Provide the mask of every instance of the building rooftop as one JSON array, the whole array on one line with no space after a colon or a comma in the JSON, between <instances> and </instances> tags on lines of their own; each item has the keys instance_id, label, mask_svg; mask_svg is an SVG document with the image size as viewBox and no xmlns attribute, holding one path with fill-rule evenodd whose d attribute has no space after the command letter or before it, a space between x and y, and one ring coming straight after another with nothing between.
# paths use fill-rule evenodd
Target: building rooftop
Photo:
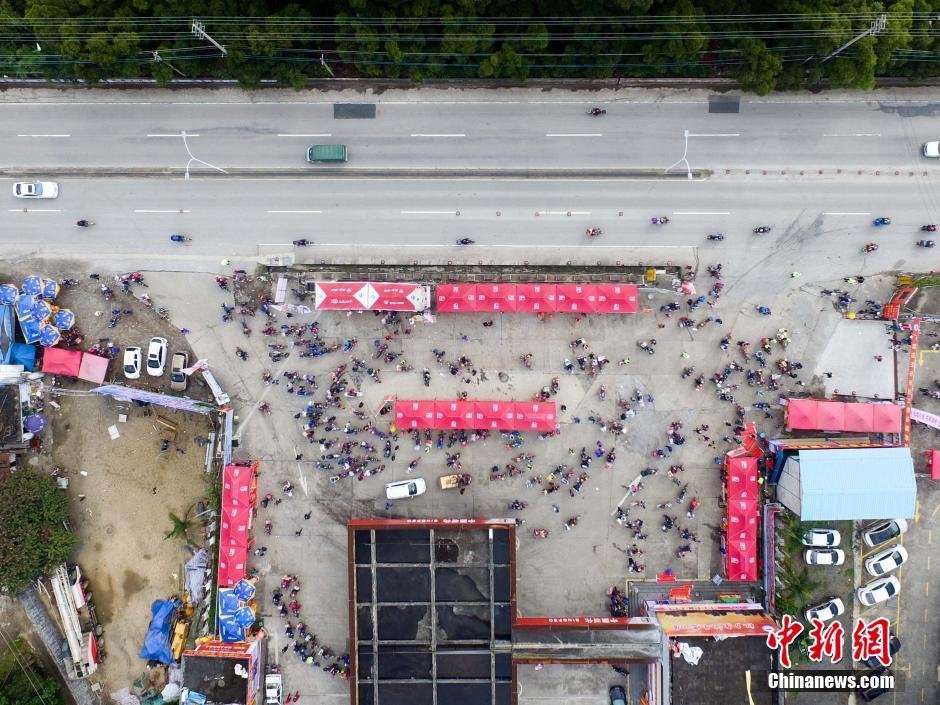
<instances>
[{"instance_id":1,"label":"building rooftop","mask_svg":"<svg viewBox=\"0 0 940 705\"><path fill-rule=\"evenodd\" d=\"M246 668L248 663L247 659L237 659L216 655L205 655L186 653L182 660L182 686L206 696L208 703L223 705L243 704L247 702L248 678L236 672L236 665L239 671Z\"/></svg>"},{"instance_id":2,"label":"building rooftop","mask_svg":"<svg viewBox=\"0 0 940 705\"><path fill-rule=\"evenodd\" d=\"M753 680L749 696L745 678L746 671L765 672L771 670L773 653L769 650L763 638L747 637L737 637L716 641L711 638L683 638L679 641L687 642L690 646L702 648L703 653L697 665L693 666L681 658L671 658L671 702L675 705L701 705L705 703L750 703L754 705L771 705L771 692ZM753 678L763 677L755 672Z\"/></svg>"}]
</instances>

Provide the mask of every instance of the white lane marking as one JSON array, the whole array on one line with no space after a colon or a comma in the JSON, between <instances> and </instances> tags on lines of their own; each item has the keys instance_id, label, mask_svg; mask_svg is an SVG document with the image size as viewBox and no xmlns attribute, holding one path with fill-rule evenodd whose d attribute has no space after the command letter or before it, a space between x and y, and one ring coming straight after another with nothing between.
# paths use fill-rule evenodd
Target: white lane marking
<instances>
[{"instance_id":1,"label":"white lane marking","mask_svg":"<svg viewBox=\"0 0 940 705\"><path fill-rule=\"evenodd\" d=\"M310 133L306 134L298 133L278 133L276 137L296 137L301 138L324 137L332 137L332 133Z\"/></svg>"},{"instance_id":2,"label":"white lane marking","mask_svg":"<svg viewBox=\"0 0 940 705\"><path fill-rule=\"evenodd\" d=\"M673 212L673 215L730 215L730 212Z\"/></svg>"},{"instance_id":3,"label":"white lane marking","mask_svg":"<svg viewBox=\"0 0 940 705\"><path fill-rule=\"evenodd\" d=\"M137 209L133 211L136 213L190 213L191 211L187 209L168 209L164 210L146 209Z\"/></svg>"},{"instance_id":4,"label":"white lane marking","mask_svg":"<svg viewBox=\"0 0 940 705\"><path fill-rule=\"evenodd\" d=\"M583 215L590 215L592 211L536 211L536 214L541 215Z\"/></svg>"},{"instance_id":5,"label":"white lane marking","mask_svg":"<svg viewBox=\"0 0 940 705\"><path fill-rule=\"evenodd\" d=\"M858 215L869 216L872 214L869 212L824 212L823 215Z\"/></svg>"},{"instance_id":6,"label":"white lane marking","mask_svg":"<svg viewBox=\"0 0 940 705\"><path fill-rule=\"evenodd\" d=\"M149 138L178 138L183 136L183 133L170 133L166 134L158 133L152 133L145 135ZM201 136L198 134L192 134L186 133L186 138L197 137Z\"/></svg>"},{"instance_id":7,"label":"white lane marking","mask_svg":"<svg viewBox=\"0 0 940 705\"><path fill-rule=\"evenodd\" d=\"M689 133L688 137L736 137L740 136L740 133Z\"/></svg>"},{"instance_id":8,"label":"white lane marking","mask_svg":"<svg viewBox=\"0 0 940 705\"><path fill-rule=\"evenodd\" d=\"M267 210L266 213L273 214L321 214L324 212L320 210Z\"/></svg>"},{"instance_id":9,"label":"white lane marking","mask_svg":"<svg viewBox=\"0 0 940 705\"><path fill-rule=\"evenodd\" d=\"M69 138L72 136L69 134L18 134L17 137L34 138Z\"/></svg>"},{"instance_id":10,"label":"white lane marking","mask_svg":"<svg viewBox=\"0 0 940 705\"><path fill-rule=\"evenodd\" d=\"M24 207L23 208L9 209L8 208L8 212L27 212L32 213L41 212L57 213L62 211L59 209L36 209Z\"/></svg>"},{"instance_id":11,"label":"white lane marking","mask_svg":"<svg viewBox=\"0 0 940 705\"><path fill-rule=\"evenodd\" d=\"M602 133L546 133L545 137L573 137L577 138L584 137L603 137Z\"/></svg>"},{"instance_id":12,"label":"white lane marking","mask_svg":"<svg viewBox=\"0 0 940 705\"><path fill-rule=\"evenodd\" d=\"M456 211L409 211L401 210L400 214L406 215L419 214L446 214L451 215L456 213Z\"/></svg>"},{"instance_id":13,"label":"white lane marking","mask_svg":"<svg viewBox=\"0 0 940 705\"><path fill-rule=\"evenodd\" d=\"M882 137L881 133L846 133L842 134L836 133L834 134L823 134L822 137Z\"/></svg>"},{"instance_id":14,"label":"white lane marking","mask_svg":"<svg viewBox=\"0 0 940 705\"><path fill-rule=\"evenodd\" d=\"M409 136L413 137L434 138L461 138L466 137L466 133L453 133L449 134L445 133L436 134L430 133L413 133Z\"/></svg>"}]
</instances>

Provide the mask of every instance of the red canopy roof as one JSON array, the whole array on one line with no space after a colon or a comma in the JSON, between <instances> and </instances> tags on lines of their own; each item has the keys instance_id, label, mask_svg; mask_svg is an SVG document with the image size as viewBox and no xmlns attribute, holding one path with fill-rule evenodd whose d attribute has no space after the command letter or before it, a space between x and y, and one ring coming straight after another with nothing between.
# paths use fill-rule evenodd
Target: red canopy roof
<instances>
[{"instance_id":1,"label":"red canopy roof","mask_svg":"<svg viewBox=\"0 0 940 705\"><path fill-rule=\"evenodd\" d=\"M820 428L816 424L816 412L817 404L815 400L807 399L789 399L786 407L785 414L786 427L790 430L801 430L816 429Z\"/></svg>"},{"instance_id":2,"label":"red canopy roof","mask_svg":"<svg viewBox=\"0 0 940 705\"><path fill-rule=\"evenodd\" d=\"M748 581L757 580L757 565L756 556L748 542L735 542L729 541L727 545L726 566L727 577L731 580Z\"/></svg>"},{"instance_id":3,"label":"red canopy roof","mask_svg":"<svg viewBox=\"0 0 940 705\"><path fill-rule=\"evenodd\" d=\"M728 459L727 464L727 487L729 500L755 500L759 497L758 472L758 464L756 458L749 456L741 456Z\"/></svg>"},{"instance_id":4,"label":"red canopy roof","mask_svg":"<svg viewBox=\"0 0 940 705\"><path fill-rule=\"evenodd\" d=\"M556 284L557 312L596 312L597 300L597 286L592 284Z\"/></svg>"},{"instance_id":5,"label":"red canopy roof","mask_svg":"<svg viewBox=\"0 0 940 705\"><path fill-rule=\"evenodd\" d=\"M844 403L844 413L843 430L848 431L868 433L872 431L873 425L873 404L867 403Z\"/></svg>"},{"instance_id":6,"label":"red canopy roof","mask_svg":"<svg viewBox=\"0 0 940 705\"><path fill-rule=\"evenodd\" d=\"M597 299L596 312L601 313L635 313L638 309L638 290L636 285L630 284L598 284L597 289Z\"/></svg>"},{"instance_id":7,"label":"red canopy roof","mask_svg":"<svg viewBox=\"0 0 940 705\"><path fill-rule=\"evenodd\" d=\"M232 506L224 509L221 513L220 534L220 543L221 547L237 546L247 548L251 542L251 531L252 509L247 506Z\"/></svg>"},{"instance_id":8,"label":"red canopy roof","mask_svg":"<svg viewBox=\"0 0 940 705\"><path fill-rule=\"evenodd\" d=\"M557 307L555 284L544 284L526 283L516 285L516 311L525 312L555 312Z\"/></svg>"},{"instance_id":9,"label":"red canopy roof","mask_svg":"<svg viewBox=\"0 0 940 705\"><path fill-rule=\"evenodd\" d=\"M900 406L892 403L871 403L873 414L873 424L872 431L878 433L900 433L902 428L902 411Z\"/></svg>"},{"instance_id":10,"label":"red canopy roof","mask_svg":"<svg viewBox=\"0 0 940 705\"><path fill-rule=\"evenodd\" d=\"M518 430L528 430L551 431L556 428L556 406L554 402L541 403L529 402L516 402L514 412L516 423L514 427Z\"/></svg>"},{"instance_id":11,"label":"red canopy roof","mask_svg":"<svg viewBox=\"0 0 940 705\"><path fill-rule=\"evenodd\" d=\"M477 303L476 311L516 311L516 284L478 284L476 287Z\"/></svg>"},{"instance_id":12,"label":"red canopy roof","mask_svg":"<svg viewBox=\"0 0 940 705\"><path fill-rule=\"evenodd\" d=\"M424 310L428 305L427 297L428 291L424 286L416 283L362 282L316 282L315 287L315 301L314 305L317 310L386 310L417 311Z\"/></svg>"},{"instance_id":13,"label":"red canopy roof","mask_svg":"<svg viewBox=\"0 0 940 705\"><path fill-rule=\"evenodd\" d=\"M435 428L435 415L434 402L430 400L419 400L415 401L395 401L395 418L397 427L405 429L422 429Z\"/></svg>"},{"instance_id":14,"label":"red canopy roof","mask_svg":"<svg viewBox=\"0 0 940 705\"><path fill-rule=\"evenodd\" d=\"M728 512L728 522L727 533L728 537L737 540L747 539L756 540L758 523L758 509L756 501L748 501L746 508L737 508Z\"/></svg>"},{"instance_id":15,"label":"red canopy roof","mask_svg":"<svg viewBox=\"0 0 940 705\"><path fill-rule=\"evenodd\" d=\"M232 464L223 467L222 484L222 508L229 506L250 507L254 504L252 481L254 476L255 468L250 466Z\"/></svg>"},{"instance_id":16,"label":"red canopy roof","mask_svg":"<svg viewBox=\"0 0 940 705\"><path fill-rule=\"evenodd\" d=\"M500 401L474 401L475 428L484 429L515 429L515 420L514 416L515 406L514 402Z\"/></svg>"},{"instance_id":17,"label":"red canopy roof","mask_svg":"<svg viewBox=\"0 0 940 705\"><path fill-rule=\"evenodd\" d=\"M442 429L470 429L475 428L475 403L470 401L434 401L435 417L435 428Z\"/></svg>"},{"instance_id":18,"label":"red canopy roof","mask_svg":"<svg viewBox=\"0 0 940 705\"><path fill-rule=\"evenodd\" d=\"M844 426L844 404L841 402L825 401L819 401L815 403L817 407L816 418L817 428L821 430L842 431Z\"/></svg>"},{"instance_id":19,"label":"red canopy roof","mask_svg":"<svg viewBox=\"0 0 940 705\"><path fill-rule=\"evenodd\" d=\"M48 373L68 376L73 377L78 377L81 366L82 352L75 350L68 350L54 347L44 348L42 366L42 371Z\"/></svg>"},{"instance_id":20,"label":"red canopy roof","mask_svg":"<svg viewBox=\"0 0 940 705\"><path fill-rule=\"evenodd\" d=\"M441 284L436 287L438 313L455 312L469 312L476 311L476 284Z\"/></svg>"},{"instance_id":21,"label":"red canopy roof","mask_svg":"<svg viewBox=\"0 0 940 705\"><path fill-rule=\"evenodd\" d=\"M372 282L371 285L378 297L370 308L374 310L380 310L411 311L422 310L427 306L426 293L421 285L413 283Z\"/></svg>"},{"instance_id":22,"label":"red canopy roof","mask_svg":"<svg viewBox=\"0 0 940 705\"><path fill-rule=\"evenodd\" d=\"M103 357L85 352L82 356L78 378L98 384L103 383L106 378L110 360L109 358Z\"/></svg>"},{"instance_id":23,"label":"red canopy roof","mask_svg":"<svg viewBox=\"0 0 940 705\"><path fill-rule=\"evenodd\" d=\"M931 479L936 480L940 480L940 450L930 450L926 452L927 458L927 464L928 468L931 472Z\"/></svg>"},{"instance_id":24,"label":"red canopy roof","mask_svg":"<svg viewBox=\"0 0 940 705\"><path fill-rule=\"evenodd\" d=\"M233 547L220 548L218 571L218 584L223 587L231 587L241 579L245 577L247 568L247 548Z\"/></svg>"}]
</instances>

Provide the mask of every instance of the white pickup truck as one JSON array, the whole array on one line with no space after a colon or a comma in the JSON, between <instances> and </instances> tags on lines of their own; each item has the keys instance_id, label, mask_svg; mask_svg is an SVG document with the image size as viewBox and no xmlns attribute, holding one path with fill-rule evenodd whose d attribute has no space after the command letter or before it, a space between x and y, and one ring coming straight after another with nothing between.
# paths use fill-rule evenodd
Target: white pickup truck
<instances>
[{"instance_id":1,"label":"white pickup truck","mask_svg":"<svg viewBox=\"0 0 940 705\"><path fill-rule=\"evenodd\" d=\"M282 677L280 673L270 673L265 676L265 705L283 705L282 698Z\"/></svg>"}]
</instances>

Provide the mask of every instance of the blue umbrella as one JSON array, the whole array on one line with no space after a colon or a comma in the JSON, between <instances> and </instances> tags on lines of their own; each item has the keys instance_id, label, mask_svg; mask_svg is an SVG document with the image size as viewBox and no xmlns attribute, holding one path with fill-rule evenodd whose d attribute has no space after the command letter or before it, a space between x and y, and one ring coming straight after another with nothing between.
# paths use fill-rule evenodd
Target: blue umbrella
<instances>
[{"instance_id":1,"label":"blue umbrella","mask_svg":"<svg viewBox=\"0 0 940 705\"><path fill-rule=\"evenodd\" d=\"M54 326L46 324L41 326L39 333L39 342L46 347L53 347L61 340L61 332Z\"/></svg>"},{"instance_id":2,"label":"blue umbrella","mask_svg":"<svg viewBox=\"0 0 940 705\"><path fill-rule=\"evenodd\" d=\"M239 606L239 601L233 590L226 590L228 589L219 591L219 615L233 615Z\"/></svg>"},{"instance_id":3,"label":"blue umbrella","mask_svg":"<svg viewBox=\"0 0 940 705\"><path fill-rule=\"evenodd\" d=\"M74 313L68 309L60 309L54 316L53 321L54 325L61 330L69 330L74 325L75 319Z\"/></svg>"},{"instance_id":4,"label":"blue umbrella","mask_svg":"<svg viewBox=\"0 0 940 705\"><path fill-rule=\"evenodd\" d=\"M44 417L38 414L31 414L24 419L24 426L27 431L36 434L41 433L46 424Z\"/></svg>"},{"instance_id":5,"label":"blue umbrella","mask_svg":"<svg viewBox=\"0 0 940 705\"><path fill-rule=\"evenodd\" d=\"M233 590L238 599L244 602L250 601L256 592L254 585L245 578L241 579L234 585Z\"/></svg>"},{"instance_id":6,"label":"blue umbrella","mask_svg":"<svg viewBox=\"0 0 940 705\"><path fill-rule=\"evenodd\" d=\"M25 342L30 344L38 342L40 337L40 325L38 322L31 320L20 320L20 326Z\"/></svg>"},{"instance_id":7,"label":"blue umbrella","mask_svg":"<svg viewBox=\"0 0 940 705\"><path fill-rule=\"evenodd\" d=\"M41 294L44 298L51 299L56 298L59 293L60 288L58 283L52 279L42 279L42 287Z\"/></svg>"},{"instance_id":8,"label":"blue umbrella","mask_svg":"<svg viewBox=\"0 0 940 705\"><path fill-rule=\"evenodd\" d=\"M235 622L240 626L246 628L251 626L255 620L255 615L254 611L251 607L245 606L240 608L235 612L234 617Z\"/></svg>"},{"instance_id":9,"label":"blue umbrella","mask_svg":"<svg viewBox=\"0 0 940 705\"><path fill-rule=\"evenodd\" d=\"M15 309L18 318L21 322L32 319L32 309L35 304L36 300L34 296L26 294L22 294L17 299L15 303Z\"/></svg>"},{"instance_id":10,"label":"blue umbrella","mask_svg":"<svg viewBox=\"0 0 940 705\"><path fill-rule=\"evenodd\" d=\"M39 321L43 321L51 315L52 311L51 305L42 299L37 299L31 309L32 317Z\"/></svg>"},{"instance_id":11,"label":"blue umbrella","mask_svg":"<svg viewBox=\"0 0 940 705\"><path fill-rule=\"evenodd\" d=\"M12 305L14 304L19 293L19 289L13 284L8 283L6 284L0 285L0 303L8 305Z\"/></svg>"},{"instance_id":12,"label":"blue umbrella","mask_svg":"<svg viewBox=\"0 0 940 705\"><path fill-rule=\"evenodd\" d=\"M220 635L223 642L239 642L245 640L245 630L235 622L232 617L225 617L218 621Z\"/></svg>"},{"instance_id":13,"label":"blue umbrella","mask_svg":"<svg viewBox=\"0 0 940 705\"><path fill-rule=\"evenodd\" d=\"M34 276L29 276L24 279L22 288L25 293L32 295L37 295L42 293L42 281L41 277L33 275Z\"/></svg>"}]
</instances>

